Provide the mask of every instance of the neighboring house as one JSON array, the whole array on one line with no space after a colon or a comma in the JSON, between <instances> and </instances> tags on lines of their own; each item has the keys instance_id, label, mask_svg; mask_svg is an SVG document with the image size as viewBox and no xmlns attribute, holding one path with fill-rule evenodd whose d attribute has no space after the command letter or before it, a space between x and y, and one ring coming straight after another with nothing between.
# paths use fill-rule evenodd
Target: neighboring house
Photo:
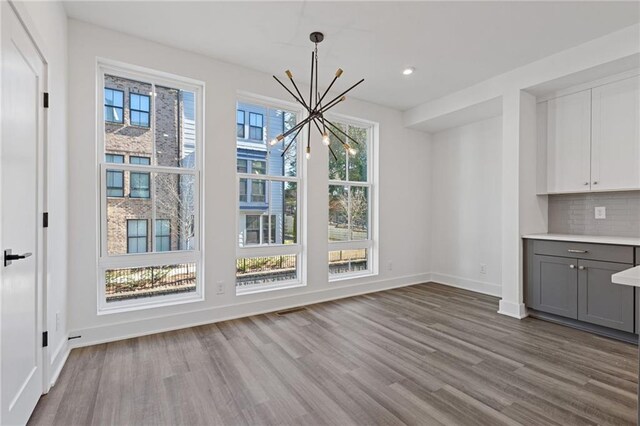
<instances>
[{"instance_id":1,"label":"neighboring house","mask_svg":"<svg viewBox=\"0 0 640 426\"><path fill-rule=\"evenodd\" d=\"M152 98L153 87L149 84L107 75L105 79L105 162L116 163L178 167L194 167L195 130L193 94L176 89L155 86L155 105ZM189 249L192 244L191 237L193 233L192 195L188 189L192 187L181 180L192 177L173 174L150 173L107 170L108 250L109 254L138 253L152 251L152 231L153 209L155 205L155 251L162 251ZM154 139L156 147L154 159ZM154 194L162 194L159 198Z\"/></svg>"},{"instance_id":2,"label":"neighboring house","mask_svg":"<svg viewBox=\"0 0 640 426\"><path fill-rule=\"evenodd\" d=\"M284 189L282 183L259 179L260 175L284 176L285 162L281 154L285 148L282 143L270 147L267 142L282 132L285 127L285 114L281 111L244 103L238 103L237 112L237 172L256 175L256 179L239 178L239 203L238 238L241 246L271 243L283 244L284 214Z\"/></svg>"}]
</instances>

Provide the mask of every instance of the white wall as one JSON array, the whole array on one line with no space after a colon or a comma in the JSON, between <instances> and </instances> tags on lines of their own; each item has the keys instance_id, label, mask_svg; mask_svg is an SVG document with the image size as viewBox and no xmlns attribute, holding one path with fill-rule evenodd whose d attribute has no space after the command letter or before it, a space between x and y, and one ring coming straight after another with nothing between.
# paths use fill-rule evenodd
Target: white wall
<instances>
[{"instance_id":1,"label":"white wall","mask_svg":"<svg viewBox=\"0 0 640 426\"><path fill-rule=\"evenodd\" d=\"M212 321L386 288L426 281L429 270L428 254L429 192L429 144L427 135L403 127L402 115L399 111L349 98L338 112L379 123L379 216L380 276L329 284L327 278L327 157L319 140L313 140L314 154L308 165L308 282L306 287L236 297L234 289L235 271L235 217L236 213L235 146L235 106L238 90L285 100L287 96L269 75L72 20L69 25L69 91L70 117L70 190L69 205L70 233L69 297L71 334L83 337L72 341L76 346ZM205 301L196 303L119 314L97 315L96 249L97 245L96 124L96 57L102 57L201 80L206 83L205 140L205 198L206 250ZM227 293L215 296L215 282L224 281ZM389 261L393 261L393 270L388 269ZM325 70L328 79L331 70Z\"/></svg>"},{"instance_id":2,"label":"white wall","mask_svg":"<svg viewBox=\"0 0 640 426\"><path fill-rule=\"evenodd\" d=\"M446 130L432 136L431 171L431 260L433 281L494 295L501 296L501 166L502 120L500 116ZM480 273L480 264L486 264L486 274Z\"/></svg>"},{"instance_id":3,"label":"white wall","mask_svg":"<svg viewBox=\"0 0 640 426\"><path fill-rule=\"evenodd\" d=\"M48 168L46 176L47 182L47 209L50 214L49 228L47 232L47 329L49 333L48 368L51 379L55 380L67 356L67 251L67 207L68 203L67 178L67 37L67 18L62 4L58 2L16 2L16 7L20 15L45 58L48 75L48 90L50 94L50 106L48 112L47 146ZM56 328L56 312L59 316L59 324Z\"/></svg>"}]
</instances>

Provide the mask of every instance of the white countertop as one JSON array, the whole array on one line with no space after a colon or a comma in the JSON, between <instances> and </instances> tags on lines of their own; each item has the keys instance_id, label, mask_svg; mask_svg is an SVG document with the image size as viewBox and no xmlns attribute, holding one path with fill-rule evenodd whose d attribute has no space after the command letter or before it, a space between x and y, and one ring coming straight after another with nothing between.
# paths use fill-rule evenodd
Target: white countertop
<instances>
[{"instance_id":1,"label":"white countertop","mask_svg":"<svg viewBox=\"0 0 640 426\"><path fill-rule=\"evenodd\" d=\"M612 283L640 287L640 265L635 267L631 268L612 275Z\"/></svg>"},{"instance_id":2,"label":"white countertop","mask_svg":"<svg viewBox=\"0 0 640 426\"><path fill-rule=\"evenodd\" d=\"M640 246L640 238L636 237L626 237L604 236L576 235L568 234L530 234L522 236L522 238L543 240L564 241L577 242L620 245L633 246Z\"/></svg>"}]
</instances>

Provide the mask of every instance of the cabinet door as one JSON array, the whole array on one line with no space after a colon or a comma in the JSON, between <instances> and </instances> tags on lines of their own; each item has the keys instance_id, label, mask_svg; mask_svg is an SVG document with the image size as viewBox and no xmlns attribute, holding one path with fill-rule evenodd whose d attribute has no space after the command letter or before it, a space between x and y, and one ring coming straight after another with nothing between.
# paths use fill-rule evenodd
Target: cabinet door
<instances>
[{"instance_id":1,"label":"cabinet door","mask_svg":"<svg viewBox=\"0 0 640 426\"><path fill-rule=\"evenodd\" d=\"M579 260L578 265L578 320L629 332L634 332L634 288L630 286L614 284L610 281L612 274L631 268L631 265L616 263Z\"/></svg>"},{"instance_id":2,"label":"cabinet door","mask_svg":"<svg viewBox=\"0 0 640 426\"><path fill-rule=\"evenodd\" d=\"M577 260L568 258L537 255L533 255L533 263L532 288L530 292L530 304L531 308L541 311L575 319L577 319Z\"/></svg>"},{"instance_id":3,"label":"cabinet door","mask_svg":"<svg viewBox=\"0 0 640 426\"><path fill-rule=\"evenodd\" d=\"M584 91L560 97L549 101L548 107L547 174L548 193L567 192L585 192L591 189L590 166L591 122L591 90Z\"/></svg>"},{"instance_id":4,"label":"cabinet door","mask_svg":"<svg viewBox=\"0 0 640 426\"><path fill-rule=\"evenodd\" d=\"M640 189L640 77L635 77L593 88L592 95L592 145L591 190Z\"/></svg>"}]
</instances>

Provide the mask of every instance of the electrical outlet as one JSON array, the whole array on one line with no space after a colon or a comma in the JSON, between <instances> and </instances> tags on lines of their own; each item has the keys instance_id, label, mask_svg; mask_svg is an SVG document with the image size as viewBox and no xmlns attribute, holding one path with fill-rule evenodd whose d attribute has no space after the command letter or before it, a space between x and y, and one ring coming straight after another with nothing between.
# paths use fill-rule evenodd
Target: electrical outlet
<instances>
[{"instance_id":1,"label":"electrical outlet","mask_svg":"<svg viewBox=\"0 0 640 426\"><path fill-rule=\"evenodd\" d=\"M391 271L393 270L393 263L394 262L390 261L388 263L388 270Z\"/></svg>"},{"instance_id":2,"label":"electrical outlet","mask_svg":"<svg viewBox=\"0 0 640 426\"><path fill-rule=\"evenodd\" d=\"M487 272L487 265L485 264L480 264L480 273L482 274L486 274Z\"/></svg>"},{"instance_id":3,"label":"electrical outlet","mask_svg":"<svg viewBox=\"0 0 640 426\"><path fill-rule=\"evenodd\" d=\"M224 282L222 281L218 281L217 284L217 289L216 293L220 295L225 293Z\"/></svg>"},{"instance_id":4,"label":"electrical outlet","mask_svg":"<svg viewBox=\"0 0 640 426\"><path fill-rule=\"evenodd\" d=\"M595 207L595 219L606 219L606 207L602 206L603 207Z\"/></svg>"}]
</instances>

